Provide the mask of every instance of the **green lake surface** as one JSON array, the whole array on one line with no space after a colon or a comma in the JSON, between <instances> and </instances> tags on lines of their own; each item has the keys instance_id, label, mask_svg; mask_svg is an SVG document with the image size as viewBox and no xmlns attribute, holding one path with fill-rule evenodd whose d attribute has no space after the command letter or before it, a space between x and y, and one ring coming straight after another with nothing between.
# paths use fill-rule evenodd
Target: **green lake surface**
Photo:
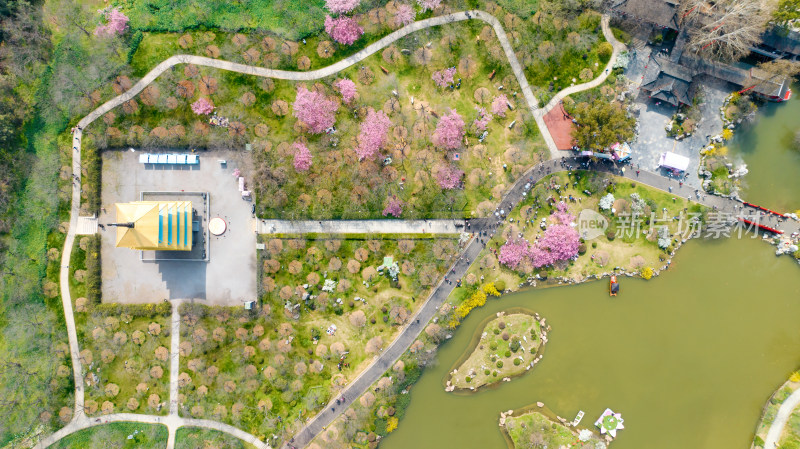
<instances>
[{"instance_id":1,"label":"green lake surface","mask_svg":"<svg viewBox=\"0 0 800 449\"><path fill-rule=\"evenodd\" d=\"M736 130L734 138L729 146L729 155L735 159L740 158L747 164L749 172L744 179L742 197L746 201L782 212L792 212L800 208L800 151L792 148L792 143L796 132L800 130L800 86L793 86L794 98L785 103L766 103L759 108L755 125L745 125Z\"/></svg>"},{"instance_id":2,"label":"green lake surface","mask_svg":"<svg viewBox=\"0 0 800 449\"><path fill-rule=\"evenodd\" d=\"M586 412L581 426L590 427L607 406L622 414L626 425L612 446L616 449L695 449L748 449L766 399L800 366L800 267L789 257L775 257L773 247L748 236L740 240L692 241L679 250L670 269L651 281L622 277L620 295L610 299L605 281L566 287L527 290L489 301L485 307L474 310L437 355L437 364L426 370L411 392L412 402L398 429L380 443L383 449L461 448L500 449L507 447L497 424L500 412L542 402L559 415L571 421L580 409ZM540 313L552 327L544 357L534 370L499 387L472 394L444 393L443 380L468 347L482 320L510 307L521 307Z\"/></svg>"}]
</instances>

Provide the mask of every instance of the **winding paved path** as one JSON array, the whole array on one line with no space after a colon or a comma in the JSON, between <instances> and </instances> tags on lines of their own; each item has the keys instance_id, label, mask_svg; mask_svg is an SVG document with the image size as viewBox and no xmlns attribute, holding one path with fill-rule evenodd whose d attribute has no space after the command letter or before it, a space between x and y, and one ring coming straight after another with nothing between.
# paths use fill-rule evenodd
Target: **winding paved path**
<instances>
[{"instance_id":1,"label":"winding paved path","mask_svg":"<svg viewBox=\"0 0 800 449\"><path fill-rule=\"evenodd\" d=\"M800 404L800 389L793 392L789 397L784 400L779 409L774 420L771 425L765 438L764 449L773 449L777 448L785 426L794 411Z\"/></svg>"},{"instance_id":2,"label":"winding paved path","mask_svg":"<svg viewBox=\"0 0 800 449\"><path fill-rule=\"evenodd\" d=\"M382 220L324 220L320 221L310 220L301 221L283 220L258 220L257 232L261 234L301 234L314 233L337 234L359 234L368 233L391 234L457 234L464 230L466 220L409 220L386 219Z\"/></svg>"},{"instance_id":3,"label":"winding paved path","mask_svg":"<svg viewBox=\"0 0 800 449\"><path fill-rule=\"evenodd\" d=\"M73 174L80 173L82 130L112 109L133 98L165 71L179 64L188 63L257 76L300 81L310 81L333 75L359 62L409 34L423 29L466 20L476 19L489 23L493 28L504 51L526 101L554 158L561 157L542 118L550 104L541 110L503 28L495 17L483 11L465 11L418 21L395 31L343 60L321 69L307 72L295 72L270 69L192 55L175 55L157 65L127 91L101 105L79 121L73 135ZM78 179L73 185L69 227L62 253L60 276L60 286L75 383L75 402L73 418L66 426L39 442L34 448L43 449L66 436L83 429L110 422L127 421L167 425L169 432L168 448L173 448L175 441L175 431L182 426L202 427L225 432L250 443L260 449L270 447L255 437L239 429L216 421L181 418L178 414L178 393L177 389L179 329L178 303L173 303L172 327L169 414L165 416L130 414L115 414L89 419L84 413L83 367L80 361L79 348L69 285L69 263L76 234L80 203L81 183ZM347 388L348 402L365 390L406 350L450 293L452 286L441 281L428 300L417 313L412 321L382 355ZM298 436L298 441L309 441L344 408L335 413L326 408ZM459 262L453 267L457 273L463 273L481 250L482 246L477 239L471 239L464 252L465 262ZM608 68L612 66L619 51L619 43L615 41L608 28L608 17L603 17L603 31L606 37L615 46ZM566 89L571 93L595 87L605 80L607 71L596 80ZM521 197L523 180L538 168L534 168L519 180L505 198L514 198L515 193ZM513 207L504 199L498 209ZM549 161L540 166L553 168L557 162ZM566 93L560 92L551 102L562 99Z\"/></svg>"}]
</instances>

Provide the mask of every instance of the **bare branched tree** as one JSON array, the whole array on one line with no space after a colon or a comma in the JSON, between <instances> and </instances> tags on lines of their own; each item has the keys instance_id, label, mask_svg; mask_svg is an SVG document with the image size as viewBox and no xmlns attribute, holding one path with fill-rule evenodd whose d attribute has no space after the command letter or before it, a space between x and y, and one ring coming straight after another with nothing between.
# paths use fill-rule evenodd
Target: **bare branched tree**
<instances>
[{"instance_id":1,"label":"bare branched tree","mask_svg":"<svg viewBox=\"0 0 800 449\"><path fill-rule=\"evenodd\" d=\"M777 0L719 0L715 2L704 0L682 0L679 10L681 25L688 29L689 37L687 50L703 57L708 57L726 61L737 60L749 53L751 48L760 38L777 6Z\"/></svg>"}]
</instances>

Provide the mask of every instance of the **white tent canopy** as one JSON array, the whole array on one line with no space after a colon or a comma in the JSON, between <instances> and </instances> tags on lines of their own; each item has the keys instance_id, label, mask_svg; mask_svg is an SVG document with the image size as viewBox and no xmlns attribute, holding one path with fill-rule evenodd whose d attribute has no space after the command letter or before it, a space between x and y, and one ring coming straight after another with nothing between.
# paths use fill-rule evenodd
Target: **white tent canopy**
<instances>
[{"instance_id":1,"label":"white tent canopy","mask_svg":"<svg viewBox=\"0 0 800 449\"><path fill-rule=\"evenodd\" d=\"M682 171L686 171L690 163L690 159L684 156L679 155L671 152L665 152L661 154L659 161L659 167L663 167L676 170Z\"/></svg>"}]
</instances>

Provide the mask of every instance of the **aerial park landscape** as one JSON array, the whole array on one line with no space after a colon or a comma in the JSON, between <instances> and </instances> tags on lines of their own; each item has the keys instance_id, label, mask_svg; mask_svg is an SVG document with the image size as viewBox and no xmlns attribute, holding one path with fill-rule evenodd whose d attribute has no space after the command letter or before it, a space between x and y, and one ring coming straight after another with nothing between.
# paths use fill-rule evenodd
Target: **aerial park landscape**
<instances>
[{"instance_id":1,"label":"aerial park landscape","mask_svg":"<svg viewBox=\"0 0 800 449\"><path fill-rule=\"evenodd\" d=\"M5 124L0 237L2 260L0 448L167 447L270 448L429 447L712 447L790 448L800 445L798 297L800 124L791 87L800 70L790 49L800 11L792 2L622 0L612 1L315 0L308 5L128 2L47 1L4 9L2 66L9 121Z\"/></svg>"}]
</instances>

